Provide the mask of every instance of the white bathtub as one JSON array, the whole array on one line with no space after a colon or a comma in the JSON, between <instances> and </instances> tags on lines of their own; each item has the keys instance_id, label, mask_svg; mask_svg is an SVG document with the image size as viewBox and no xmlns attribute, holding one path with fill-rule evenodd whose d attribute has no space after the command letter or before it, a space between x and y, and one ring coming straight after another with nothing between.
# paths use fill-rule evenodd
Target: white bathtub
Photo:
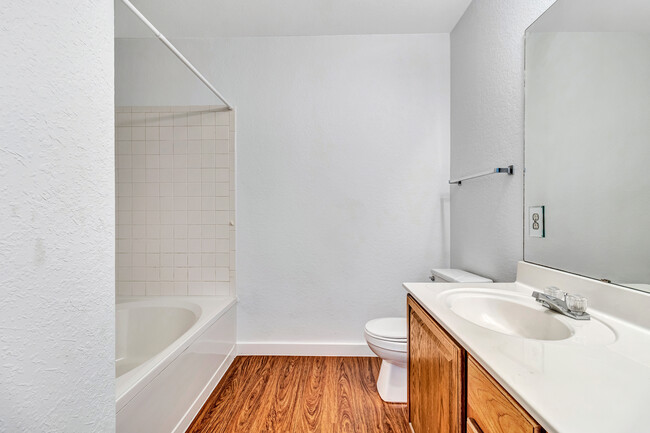
<instances>
[{"instance_id":1,"label":"white bathtub","mask_svg":"<svg viewBox=\"0 0 650 433\"><path fill-rule=\"evenodd\" d=\"M228 297L120 297L116 305L116 395L117 429L118 433L175 432L184 432L227 369L235 356L236 300Z\"/></svg>"}]
</instances>

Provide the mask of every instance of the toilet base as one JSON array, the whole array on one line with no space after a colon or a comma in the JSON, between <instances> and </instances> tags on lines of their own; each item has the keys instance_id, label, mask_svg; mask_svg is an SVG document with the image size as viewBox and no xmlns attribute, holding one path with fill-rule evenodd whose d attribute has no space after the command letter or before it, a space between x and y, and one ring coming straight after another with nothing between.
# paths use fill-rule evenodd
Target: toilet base
<instances>
[{"instance_id":1,"label":"toilet base","mask_svg":"<svg viewBox=\"0 0 650 433\"><path fill-rule=\"evenodd\" d=\"M404 366L397 365L384 360L382 360L380 371L377 382L377 389L379 394L383 401L391 403L407 403L407 379L408 381L407 368Z\"/></svg>"}]
</instances>

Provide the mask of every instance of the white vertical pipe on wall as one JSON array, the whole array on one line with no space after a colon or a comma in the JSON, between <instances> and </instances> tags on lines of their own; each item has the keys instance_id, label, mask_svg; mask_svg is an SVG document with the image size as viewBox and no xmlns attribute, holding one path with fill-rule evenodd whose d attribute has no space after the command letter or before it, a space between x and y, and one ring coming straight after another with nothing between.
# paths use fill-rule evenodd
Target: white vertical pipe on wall
<instances>
[{"instance_id":1,"label":"white vertical pipe on wall","mask_svg":"<svg viewBox=\"0 0 650 433\"><path fill-rule=\"evenodd\" d=\"M146 17L128 0L122 0L122 3L128 7L154 34L166 47L190 69L225 105L228 109L232 110L233 108L220 93L192 64Z\"/></svg>"}]
</instances>

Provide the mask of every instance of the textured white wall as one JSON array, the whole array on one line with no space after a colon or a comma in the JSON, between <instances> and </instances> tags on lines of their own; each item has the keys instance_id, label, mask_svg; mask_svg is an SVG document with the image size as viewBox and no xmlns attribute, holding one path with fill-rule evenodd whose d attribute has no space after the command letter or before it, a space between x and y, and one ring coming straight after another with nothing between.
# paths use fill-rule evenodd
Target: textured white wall
<instances>
[{"instance_id":1,"label":"textured white wall","mask_svg":"<svg viewBox=\"0 0 650 433\"><path fill-rule=\"evenodd\" d=\"M473 1L451 34L451 137L451 166L452 178L510 164L515 164L515 176L496 175L467 182L451 188L451 266L478 273L498 281L514 281L516 273L516 263L523 258L523 166L524 146L523 142L524 106L524 35L526 28L552 4L554 0L496 0L492 1Z\"/></svg>"},{"instance_id":2,"label":"textured white wall","mask_svg":"<svg viewBox=\"0 0 650 433\"><path fill-rule=\"evenodd\" d=\"M0 11L0 101L0 283L0 432L30 431L105 432L114 430L114 259L113 2L59 1L4 2Z\"/></svg>"},{"instance_id":3,"label":"textured white wall","mask_svg":"<svg viewBox=\"0 0 650 433\"><path fill-rule=\"evenodd\" d=\"M449 164L449 35L401 35L321 37L249 38L176 41L179 47L237 108L238 230L237 259L239 340L245 342L363 342L362 332L365 321L382 315L405 315L403 280L425 281L431 266L448 267L447 211ZM117 97L119 105L215 104L215 98L155 40L117 40Z\"/></svg>"}]
</instances>

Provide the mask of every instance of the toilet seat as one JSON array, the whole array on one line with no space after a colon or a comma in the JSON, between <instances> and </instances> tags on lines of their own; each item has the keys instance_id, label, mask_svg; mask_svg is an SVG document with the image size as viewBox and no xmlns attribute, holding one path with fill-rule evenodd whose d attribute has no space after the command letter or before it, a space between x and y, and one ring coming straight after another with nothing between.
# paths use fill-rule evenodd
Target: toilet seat
<instances>
[{"instance_id":1,"label":"toilet seat","mask_svg":"<svg viewBox=\"0 0 650 433\"><path fill-rule=\"evenodd\" d=\"M365 333L375 339L399 343L406 343L407 339L407 327L406 318L389 317L391 318L382 318L371 320L365 324Z\"/></svg>"},{"instance_id":2,"label":"toilet seat","mask_svg":"<svg viewBox=\"0 0 650 433\"><path fill-rule=\"evenodd\" d=\"M380 318L369 321L366 325L364 332L368 344L373 345L388 351L405 353L407 350L407 329L406 318Z\"/></svg>"},{"instance_id":3,"label":"toilet seat","mask_svg":"<svg viewBox=\"0 0 650 433\"><path fill-rule=\"evenodd\" d=\"M382 349L394 352L407 353L407 340L389 340L378 338L366 332L365 331L365 336L366 340L369 345L378 347Z\"/></svg>"}]
</instances>

